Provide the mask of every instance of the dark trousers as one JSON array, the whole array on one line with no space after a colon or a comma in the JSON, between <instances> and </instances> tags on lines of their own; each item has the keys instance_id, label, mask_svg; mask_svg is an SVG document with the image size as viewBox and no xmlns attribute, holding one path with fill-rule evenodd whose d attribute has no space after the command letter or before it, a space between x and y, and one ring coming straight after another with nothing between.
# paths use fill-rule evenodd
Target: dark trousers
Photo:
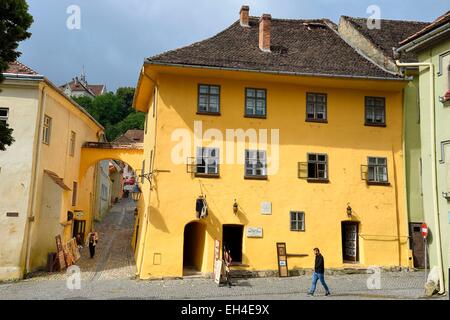
<instances>
[{"instance_id":1,"label":"dark trousers","mask_svg":"<svg viewBox=\"0 0 450 320\"><path fill-rule=\"evenodd\" d=\"M95 254L95 246L91 244L89 244L90 258L93 258Z\"/></svg>"},{"instance_id":2,"label":"dark trousers","mask_svg":"<svg viewBox=\"0 0 450 320\"><path fill-rule=\"evenodd\" d=\"M230 278L230 272L228 271L225 272L225 277L227 285L230 286L232 285Z\"/></svg>"}]
</instances>

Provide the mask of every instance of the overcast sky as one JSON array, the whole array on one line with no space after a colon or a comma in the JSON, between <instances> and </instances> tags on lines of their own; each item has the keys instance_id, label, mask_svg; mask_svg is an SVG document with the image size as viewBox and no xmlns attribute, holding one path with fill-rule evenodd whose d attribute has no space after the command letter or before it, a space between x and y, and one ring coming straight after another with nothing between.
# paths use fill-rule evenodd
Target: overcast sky
<instances>
[{"instance_id":1,"label":"overcast sky","mask_svg":"<svg viewBox=\"0 0 450 320\"><path fill-rule=\"evenodd\" d=\"M136 86L139 71L145 58L164 51L180 47L209 37L219 32L237 20L241 5L246 4L250 6L250 15L259 16L263 13L270 13L275 18L297 18L301 19L326 17L337 23L341 14L358 17L368 17L367 8L371 5L377 5L381 11L381 18L423 21L431 21L450 9L448 0L277 0L28 0L30 11L34 18L34 23L31 28L32 37L21 43L19 49L23 54L19 60L47 77L57 85L63 84L79 74L84 64L88 82L92 84L106 84L109 91L120 86ZM81 29L67 29L67 21L70 15L66 11L70 5L78 5L81 11Z\"/></svg>"}]
</instances>

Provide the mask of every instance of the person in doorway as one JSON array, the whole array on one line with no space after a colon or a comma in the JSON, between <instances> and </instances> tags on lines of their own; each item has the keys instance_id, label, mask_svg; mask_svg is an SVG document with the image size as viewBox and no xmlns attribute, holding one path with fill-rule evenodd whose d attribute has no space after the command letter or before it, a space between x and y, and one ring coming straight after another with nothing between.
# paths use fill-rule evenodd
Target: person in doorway
<instances>
[{"instance_id":1,"label":"person in doorway","mask_svg":"<svg viewBox=\"0 0 450 320\"><path fill-rule=\"evenodd\" d=\"M225 268L225 274L226 282L228 285L228 287L231 287L232 285L230 278L230 267L232 260L231 253L229 249L227 248L225 244L224 243L223 250L223 257Z\"/></svg>"},{"instance_id":2,"label":"person in doorway","mask_svg":"<svg viewBox=\"0 0 450 320\"><path fill-rule=\"evenodd\" d=\"M88 237L88 241L90 256L91 260L94 257L95 253L95 248L98 241L98 233L93 230L89 233Z\"/></svg>"},{"instance_id":3,"label":"person in doorway","mask_svg":"<svg viewBox=\"0 0 450 320\"><path fill-rule=\"evenodd\" d=\"M78 234L76 236L76 243L79 250L81 253L81 251L83 247L81 236L82 235Z\"/></svg>"},{"instance_id":4,"label":"person in doorway","mask_svg":"<svg viewBox=\"0 0 450 320\"><path fill-rule=\"evenodd\" d=\"M314 248L315 260L315 265L313 274L312 279L312 285L308 293L308 296L313 296L316 289L316 284L319 279L321 283L325 290L325 296L329 296L330 292L324 278L324 270L325 272L324 263L324 259L320 252L319 248Z\"/></svg>"}]
</instances>

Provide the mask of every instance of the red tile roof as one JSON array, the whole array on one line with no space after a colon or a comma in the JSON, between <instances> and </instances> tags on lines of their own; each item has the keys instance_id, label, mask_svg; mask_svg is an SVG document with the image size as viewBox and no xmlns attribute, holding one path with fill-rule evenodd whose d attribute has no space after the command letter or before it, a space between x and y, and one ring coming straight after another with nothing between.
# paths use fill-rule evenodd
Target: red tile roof
<instances>
[{"instance_id":1,"label":"red tile roof","mask_svg":"<svg viewBox=\"0 0 450 320\"><path fill-rule=\"evenodd\" d=\"M394 20L380 19L380 29L368 29L367 18L359 18L344 16L341 17L351 23L355 29L359 31L363 36L374 44L378 48L382 51L384 55L394 59L394 53L393 48L398 46L399 42L422 29L430 24L429 22L408 21L402 20ZM412 53L405 53L402 57L402 61L413 62L418 61L416 54L411 52Z\"/></svg>"},{"instance_id":2,"label":"red tile roof","mask_svg":"<svg viewBox=\"0 0 450 320\"><path fill-rule=\"evenodd\" d=\"M259 17L250 17L250 27L241 27L239 20L223 31L210 38L179 49L173 50L148 58L146 63L155 64L186 65L243 70L253 70L274 72L351 77L390 78L394 79L398 77L383 70L360 54L343 40L336 31L336 26L328 19L302 20L272 19L271 36L271 52L267 53L260 50L258 46L259 32Z\"/></svg>"},{"instance_id":3,"label":"red tile roof","mask_svg":"<svg viewBox=\"0 0 450 320\"><path fill-rule=\"evenodd\" d=\"M38 75L38 73L29 67L23 64L18 61L13 61L15 62L9 63L8 69L4 72L7 73L14 74L33 75Z\"/></svg>"},{"instance_id":4,"label":"red tile roof","mask_svg":"<svg viewBox=\"0 0 450 320\"><path fill-rule=\"evenodd\" d=\"M403 45L413 40L414 40L427 33L450 21L450 11L447 11L446 13L437 18L437 19L427 26L400 42L400 45Z\"/></svg>"},{"instance_id":5,"label":"red tile roof","mask_svg":"<svg viewBox=\"0 0 450 320\"><path fill-rule=\"evenodd\" d=\"M114 142L127 143L142 143L144 139L144 130L132 129L127 131L122 135L115 139Z\"/></svg>"},{"instance_id":6,"label":"red tile roof","mask_svg":"<svg viewBox=\"0 0 450 320\"><path fill-rule=\"evenodd\" d=\"M62 89L69 84L71 91L87 91L91 94L95 96L101 95L105 89L105 85L92 85L88 84L85 86L82 82L78 80L76 82L72 80L72 81L61 86L59 87Z\"/></svg>"}]
</instances>

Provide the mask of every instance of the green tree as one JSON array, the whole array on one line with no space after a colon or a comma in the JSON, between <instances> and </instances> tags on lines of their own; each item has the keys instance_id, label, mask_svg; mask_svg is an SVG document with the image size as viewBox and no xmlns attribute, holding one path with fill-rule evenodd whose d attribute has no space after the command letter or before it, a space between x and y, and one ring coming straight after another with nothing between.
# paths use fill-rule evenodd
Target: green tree
<instances>
[{"instance_id":1,"label":"green tree","mask_svg":"<svg viewBox=\"0 0 450 320\"><path fill-rule=\"evenodd\" d=\"M27 31L33 22L33 18L28 12L28 6L25 0L1 0L0 3L0 83L3 82L4 78L3 74L8 68L9 63L14 62L19 57L21 53L17 51L19 42L28 38L32 35ZM14 141L12 134L13 130L6 125L0 122L0 150L5 150L6 146L10 146Z\"/></svg>"},{"instance_id":2,"label":"green tree","mask_svg":"<svg viewBox=\"0 0 450 320\"><path fill-rule=\"evenodd\" d=\"M106 136L110 142L130 129L144 129L145 116L143 113L137 112L132 108L132 104L134 96L135 88L125 87L116 89L116 93L110 92L93 98L85 97L77 97L73 98L76 102L82 106L101 124L105 127Z\"/></svg>"},{"instance_id":3,"label":"green tree","mask_svg":"<svg viewBox=\"0 0 450 320\"><path fill-rule=\"evenodd\" d=\"M6 124L2 121L0 121L0 151L4 151L6 150L6 146L9 146L15 141L13 137L12 136L13 129L9 128L8 125L9 124Z\"/></svg>"}]
</instances>

